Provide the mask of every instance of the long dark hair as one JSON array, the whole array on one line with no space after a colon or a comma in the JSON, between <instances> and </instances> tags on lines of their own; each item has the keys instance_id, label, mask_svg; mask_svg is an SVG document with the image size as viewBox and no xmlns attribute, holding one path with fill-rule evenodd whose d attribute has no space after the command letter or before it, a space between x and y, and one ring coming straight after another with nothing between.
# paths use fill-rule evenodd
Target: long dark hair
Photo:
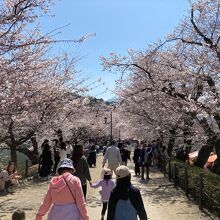
<instances>
[{"instance_id":1,"label":"long dark hair","mask_svg":"<svg viewBox=\"0 0 220 220\"><path fill-rule=\"evenodd\" d=\"M131 183L131 176L129 173L129 175L123 178L116 179L118 180L116 182L115 193L118 195L119 199L126 200L128 199L128 194L130 189Z\"/></svg>"},{"instance_id":2,"label":"long dark hair","mask_svg":"<svg viewBox=\"0 0 220 220\"><path fill-rule=\"evenodd\" d=\"M83 155L83 146L81 145L75 145L73 149L72 158L72 160L74 164L78 163L78 162Z\"/></svg>"},{"instance_id":3,"label":"long dark hair","mask_svg":"<svg viewBox=\"0 0 220 220\"><path fill-rule=\"evenodd\" d=\"M106 180L108 180L112 178L112 175L104 175L103 179Z\"/></svg>"},{"instance_id":4,"label":"long dark hair","mask_svg":"<svg viewBox=\"0 0 220 220\"><path fill-rule=\"evenodd\" d=\"M109 181L112 177L112 175L104 175L103 180L105 180L106 185L108 185Z\"/></svg>"},{"instance_id":5,"label":"long dark hair","mask_svg":"<svg viewBox=\"0 0 220 220\"><path fill-rule=\"evenodd\" d=\"M60 149L67 151L66 150L66 146L65 142L61 142L60 145Z\"/></svg>"},{"instance_id":6,"label":"long dark hair","mask_svg":"<svg viewBox=\"0 0 220 220\"><path fill-rule=\"evenodd\" d=\"M6 169L10 175L11 174L12 174L16 172L17 171L15 162L11 161L10 160ZM9 171L9 167L12 165L14 165L14 167L13 171Z\"/></svg>"},{"instance_id":7,"label":"long dark hair","mask_svg":"<svg viewBox=\"0 0 220 220\"><path fill-rule=\"evenodd\" d=\"M45 145L49 145L49 140L47 139L45 139L42 144L41 147L43 149Z\"/></svg>"},{"instance_id":8,"label":"long dark hair","mask_svg":"<svg viewBox=\"0 0 220 220\"><path fill-rule=\"evenodd\" d=\"M42 153L44 154L49 152L50 150L50 146L48 144L44 144L43 150Z\"/></svg>"}]
</instances>

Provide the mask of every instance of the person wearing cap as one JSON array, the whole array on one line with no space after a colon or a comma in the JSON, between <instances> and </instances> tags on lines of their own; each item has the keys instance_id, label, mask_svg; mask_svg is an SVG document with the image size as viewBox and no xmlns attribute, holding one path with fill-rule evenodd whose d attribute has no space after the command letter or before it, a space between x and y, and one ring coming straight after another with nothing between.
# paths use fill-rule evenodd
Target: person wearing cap
<instances>
[{"instance_id":1,"label":"person wearing cap","mask_svg":"<svg viewBox=\"0 0 220 220\"><path fill-rule=\"evenodd\" d=\"M103 205L103 207L101 213L101 220L104 220L104 218L107 208L110 195L111 192L115 185L114 181L110 178L112 178L112 171L110 169L104 168L102 172L103 174L103 179L99 180L96 184L93 184L89 185L93 188L96 188L101 187L101 191L100 192L101 198Z\"/></svg>"},{"instance_id":2,"label":"person wearing cap","mask_svg":"<svg viewBox=\"0 0 220 220\"><path fill-rule=\"evenodd\" d=\"M112 140L110 144L110 147L108 147L104 156L102 167L104 167L107 160L108 162L108 168L113 171L115 172L116 168L120 165L122 164L122 160L119 148L115 145L118 143L114 140Z\"/></svg>"},{"instance_id":3,"label":"person wearing cap","mask_svg":"<svg viewBox=\"0 0 220 220\"><path fill-rule=\"evenodd\" d=\"M53 177L49 185L48 190L42 203L36 215L35 220L42 220L42 218L48 211L50 209L47 220L59 220L63 219L68 220L89 220L88 213L87 215L86 205L81 185L80 179L72 175L75 170L73 166L72 160L66 158L61 161L58 168L58 172L59 176Z\"/></svg>"},{"instance_id":4,"label":"person wearing cap","mask_svg":"<svg viewBox=\"0 0 220 220\"><path fill-rule=\"evenodd\" d=\"M131 184L131 175L129 170L127 166L121 165L123 166L119 166L116 170L116 176L117 180L116 183L116 187L112 190L109 201L108 208L107 220L137 220L137 216L138 214L140 220L147 220L147 216L139 189L138 189Z\"/></svg>"}]
</instances>

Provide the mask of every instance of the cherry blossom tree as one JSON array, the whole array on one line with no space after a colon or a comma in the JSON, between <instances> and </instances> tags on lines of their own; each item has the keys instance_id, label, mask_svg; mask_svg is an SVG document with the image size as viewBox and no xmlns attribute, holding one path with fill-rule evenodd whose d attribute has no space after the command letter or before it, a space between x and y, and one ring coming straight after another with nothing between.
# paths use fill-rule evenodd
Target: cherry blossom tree
<instances>
[{"instance_id":1,"label":"cherry blossom tree","mask_svg":"<svg viewBox=\"0 0 220 220\"><path fill-rule=\"evenodd\" d=\"M81 96L78 100L78 108L74 108L74 106L70 103L65 114L61 115L62 119L62 123L58 122L62 128L66 137L65 138L73 141L76 145L79 141L84 142L91 138L99 140L98 139L106 137L110 135L110 129L109 124L104 124L104 118L109 112L109 106L102 99L98 99L91 97L86 96Z\"/></svg>"},{"instance_id":2,"label":"cherry blossom tree","mask_svg":"<svg viewBox=\"0 0 220 220\"><path fill-rule=\"evenodd\" d=\"M218 104L219 100L218 93L219 52L219 1L215 0L203 0L192 2L189 15L183 20L173 33L168 36L164 43L159 42L148 47L146 51L128 51L128 56L121 56L114 53L110 54L110 58L102 58L104 68L112 70L115 69L123 74L122 75L120 82L125 84L119 88L119 97L131 103L132 115L138 114L149 121L148 124L153 123L152 127L157 128L158 124L153 115L152 111L149 111L150 107L160 118L162 122L165 117L166 113L170 114L169 118L172 123L162 123L171 136L177 136L176 131L181 132L185 143L192 143L193 129L195 122L202 128L207 138L205 145L201 148L197 162L197 166L203 166L214 146L218 155L218 136L219 128L215 131L211 125L219 125L219 113ZM160 97L163 99L155 106L153 104ZM166 112L157 113L164 108ZM211 118L214 123L209 123ZM131 111L125 108L125 111ZM168 124L173 126L167 126Z\"/></svg>"},{"instance_id":3,"label":"cherry blossom tree","mask_svg":"<svg viewBox=\"0 0 220 220\"><path fill-rule=\"evenodd\" d=\"M16 161L16 148L24 143L28 140L40 129L42 125L49 124L49 121L54 119L61 110L62 112L63 105L69 101L70 91L68 87L68 83L70 80L74 80L69 72L74 62L70 65L68 65L69 70L63 65L66 65L66 60L56 59L48 60L41 60L33 62L33 57L29 56L25 58L26 65L22 68L16 64L15 66L11 66L10 70L10 74L6 74L7 78L0 86L1 90L1 116L0 120L1 126L1 141L10 146L12 159ZM31 65L28 64L30 60Z\"/></svg>"},{"instance_id":4,"label":"cherry blossom tree","mask_svg":"<svg viewBox=\"0 0 220 220\"><path fill-rule=\"evenodd\" d=\"M70 103L78 102L75 94L86 92L83 88L79 88L79 83L76 78L76 74L75 65L76 59L71 57L71 55L62 54L55 56L51 56L51 49L54 43L65 42L83 42L89 35L84 37L79 40L58 40L54 39L59 29L53 30L45 34L40 33L39 17L48 12L53 2L52 0L3 0L0 10L1 11L0 22L0 63L1 67L0 78L0 96L1 108L0 118L1 130L0 141L10 147L12 160L17 161L16 149L28 155L32 161L36 161L35 156L27 149L21 146L36 134L49 130L51 126L56 129L54 121L64 112L64 108ZM71 106L76 109L79 106Z\"/></svg>"}]
</instances>

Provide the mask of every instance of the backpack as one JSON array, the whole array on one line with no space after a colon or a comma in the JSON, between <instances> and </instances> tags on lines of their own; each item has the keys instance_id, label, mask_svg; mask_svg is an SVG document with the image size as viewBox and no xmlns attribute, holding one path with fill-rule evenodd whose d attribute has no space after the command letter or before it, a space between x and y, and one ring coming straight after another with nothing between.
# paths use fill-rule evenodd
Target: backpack
<instances>
[{"instance_id":1,"label":"backpack","mask_svg":"<svg viewBox=\"0 0 220 220\"><path fill-rule=\"evenodd\" d=\"M135 208L133 206L129 198L126 200L121 200L123 199L118 200L117 205L116 203L115 220L137 220L137 212Z\"/></svg>"}]
</instances>

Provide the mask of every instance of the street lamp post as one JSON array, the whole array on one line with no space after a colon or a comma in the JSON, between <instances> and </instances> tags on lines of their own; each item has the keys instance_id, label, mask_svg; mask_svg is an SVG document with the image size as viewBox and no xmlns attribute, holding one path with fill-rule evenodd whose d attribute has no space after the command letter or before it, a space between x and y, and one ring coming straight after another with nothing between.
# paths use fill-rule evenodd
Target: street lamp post
<instances>
[{"instance_id":1,"label":"street lamp post","mask_svg":"<svg viewBox=\"0 0 220 220\"><path fill-rule=\"evenodd\" d=\"M110 141L112 141L113 137L113 125L112 120L113 122L112 117L113 119L112 114L112 110L110 113ZM104 120L105 120L105 124L109 124L107 122L107 117L105 117Z\"/></svg>"},{"instance_id":2,"label":"street lamp post","mask_svg":"<svg viewBox=\"0 0 220 220\"><path fill-rule=\"evenodd\" d=\"M110 130L111 128L110 133L110 141L112 141L113 137L113 132L112 119L112 112L111 110L110 117Z\"/></svg>"},{"instance_id":3,"label":"street lamp post","mask_svg":"<svg viewBox=\"0 0 220 220\"><path fill-rule=\"evenodd\" d=\"M121 131L119 126L119 144L121 140Z\"/></svg>"}]
</instances>

